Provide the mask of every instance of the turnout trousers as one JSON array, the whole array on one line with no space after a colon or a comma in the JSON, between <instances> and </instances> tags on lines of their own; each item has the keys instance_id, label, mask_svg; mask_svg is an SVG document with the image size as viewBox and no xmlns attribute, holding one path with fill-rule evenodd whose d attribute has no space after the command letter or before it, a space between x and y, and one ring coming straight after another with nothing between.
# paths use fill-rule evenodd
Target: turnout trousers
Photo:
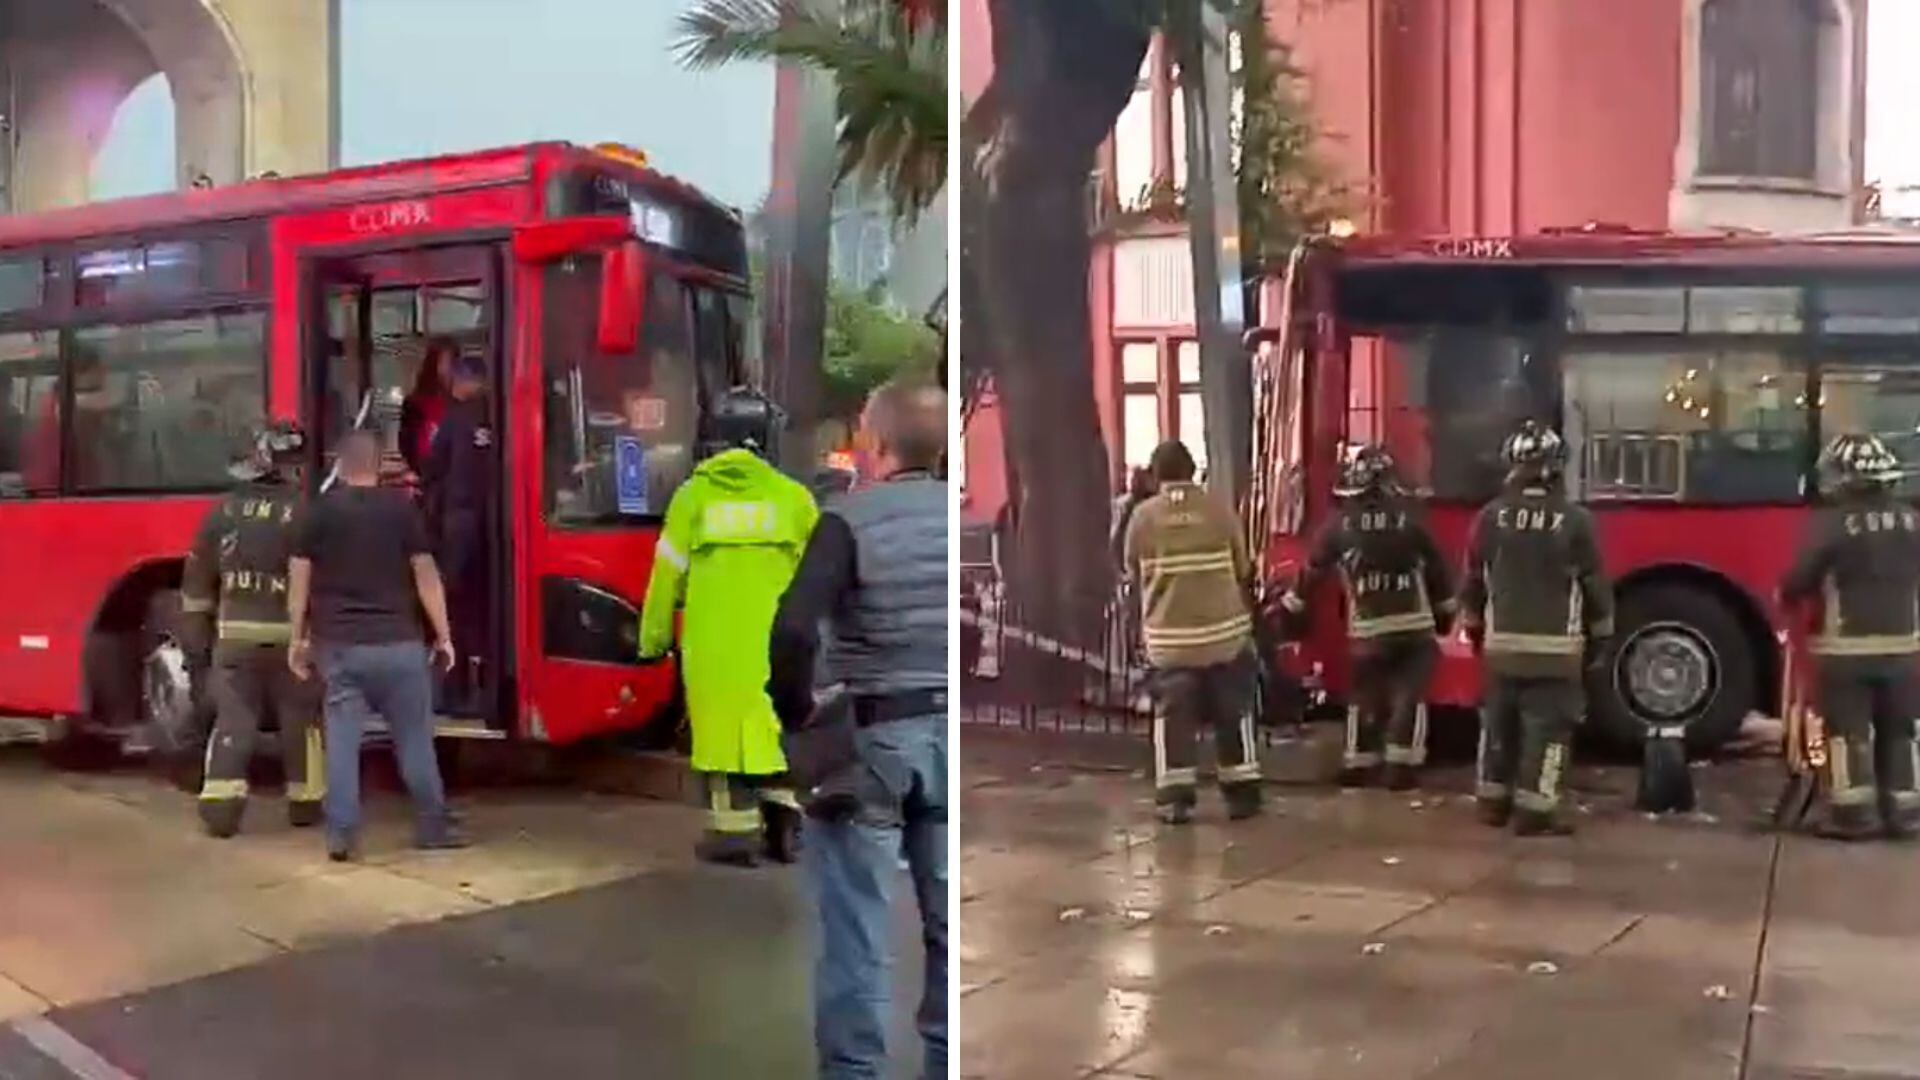
<instances>
[{"instance_id":1,"label":"turnout trousers","mask_svg":"<svg viewBox=\"0 0 1920 1080\"><path fill-rule=\"evenodd\" d=\"M1820 665L1818 682L1819 700L1827 728L1830 813L1835 826L1854 829L1868 828L1875 812L1889 829L1910 828L1920 812L1920 791L1916 791L1916 771L1920 769L1920 751L1916 751L1914 715L1920 698L1916 693L1913 657L1900 657L1897 663L1824 660Z\"/></svg>"},{"instance_id":2,"label":"turnout trousers","mask_svg":"<svg viewBox=\"0 0 1920 1080\"><path fill-rule=\"evenodd\" d=\"M1352 683L1352 700L1348 709L1345 750L1342 763L1345 770L1371 770L1384 762L1389 765L1416 768L1425 764L1427 752L1427 711L1424 699L1440 653L1430 634L1412 638L1395 638L1373 642L1369 651L1355 655Z\"/></svg>"},{"instance_id":3,"label":"turnout trousers","mask_svg":"<svg viewBox=\"0 0 1920 1080\"><path fill-rule=\"evenodd\" d=\"M1482 803L1511 808L1515 813L1545 820L1554 817L1560 805L1563 781L1571 763L1570 742L1584 710L1584 689L1576 677L1518 677L1488 673L1479 743L1476 795Z\"/></svg>"},{"instance_id":4,"label":"turnout trousers","mask_svg":"<svg viewBox=\"0 0 1920 1080\"><path fill-rule=\"evenodd\" d=\"M1211 726L1215 734L1219 784L1228 801L1258 801L1261 779L1253 716L1257 671L1255 654L1249 650L1230 662L1200 667L1167 667L1154 672L1154 733L1156 802L1162 806L1193 806L1197 797L1199 741L1202 728Z\"/></svg>"},{"instance_id":5,"label":"turnout trousers","mask_svg":"<svg viewBox=\"0 0 1920 1080\"><path fill-rule=\"evenodd\" d=\"M264 718L270 714L277 718L290 822L301 827L318 823L325 789L321 734L318 719L320 693L317 681L303 683L288 669L286 645L223 642L214 648L210 673L211 696L215 712L213 730L206 749L204 776L199 798L199 812L210 834L229 837L239 830L249 793L248 773Z\"/></svg>"}]
</instances>

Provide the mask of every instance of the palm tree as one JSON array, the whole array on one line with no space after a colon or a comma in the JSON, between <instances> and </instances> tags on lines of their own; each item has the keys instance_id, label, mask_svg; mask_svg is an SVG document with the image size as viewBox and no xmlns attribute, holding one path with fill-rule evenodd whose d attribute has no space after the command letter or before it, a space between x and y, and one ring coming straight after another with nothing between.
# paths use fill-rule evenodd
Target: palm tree
<instances>
[{"instance_id":1,"label":"palm tree","mask_svg":"<svg viewBox=\"0 0 1920 1080\"><path fill-rule=\"evenodd\" d=\"M947 179L947 21L945 4L937 0L701 0L679 20L682 33L674 48L682 63L697 69L743 60L773 60L797 63L825 72L835 80L840 180L853 177L887 195L898 219L909 225L939 197Z\"/></svg>"}]
</instances>

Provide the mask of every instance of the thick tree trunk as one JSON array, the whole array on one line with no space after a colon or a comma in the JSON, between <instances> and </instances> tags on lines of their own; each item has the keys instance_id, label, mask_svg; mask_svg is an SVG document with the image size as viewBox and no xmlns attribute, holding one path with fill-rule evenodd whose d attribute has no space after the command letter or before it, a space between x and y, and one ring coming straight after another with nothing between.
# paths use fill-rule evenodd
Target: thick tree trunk
<instances>
[{"instance_id":1,"label":"thick tree trunk","mask_svg":"<svg viewBox=\"0 0 1920 1080\"><path fill-rule=\"evenodd\" d=\"M986 199L972 275L990 310L991 350L1012 470L1020 477L1009 585L1027 629L1073 645L1095 646L1114 575L1106 554L1110 476L1094 398L1088 284L1091 249L1085 199L1096 152L1127 101L1147 48L1147 27L1113 5L1082 0L992 0L995 76L993 88L998 114L984 168Z\"/></svg>"}]
</instances>

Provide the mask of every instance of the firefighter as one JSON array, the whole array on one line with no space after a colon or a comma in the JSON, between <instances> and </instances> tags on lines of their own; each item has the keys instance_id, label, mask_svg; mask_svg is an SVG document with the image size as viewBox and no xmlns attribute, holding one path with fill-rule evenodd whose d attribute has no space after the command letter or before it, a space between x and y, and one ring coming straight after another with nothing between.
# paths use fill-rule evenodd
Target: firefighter
<instances>
[{"instance_id":1,"label":"firefighter","mask_svg":"<svg viewBox=\"0 0 1920 1080\"><path fill-rule=\"evenodd\" d=\"M1914 665L1920 653L1920 626L1916 620L1916 601L1920 599L1920 514L1891 490L1903 474L1899 460L1873 435L1841 435L1822 452L1821 466L1838 490L1813 519L1799 555L1780 587L1783 601L1794 604L1825 596L1820 625L1808 644L1816 662L1818 695L1828 732L1828 807L1816 831L1837 839L1863 839L1875 833L1875 816L1888 836L1909 836L1920 812L1920 793L1915 792Z\"/></svg>"},{"instance_id":2,"label":"firefighter","mask_svg":"<svg viewBox=\"0 0 1920 1080\"><path fill-rule=\"evenodd\" d=\"M316 688L298 680L289 669L288 570L301 494L293 469L304 451L304 434L295 424L276 422L262 426L230 471L240 483L205 519L188 559L183 580L183 607L189 619L212 619L211 697L215 708L214 730L207 749L198 809L209 835L227 838L239 831L249 791L247 775L264 714L271 712L277 719L285 770L289 820L297 828L319 823L325 784Z\"/></svg>"},{"instance_id":3,"label":"firefighter","mask_svg":"<svg viewBox=\"0 0 1920 1080\"><path fill-rule=\"evenodd\" d=\"M1347 631L1353 665L1341 785L1362 786L1375 777L1384 757L1386 786L1395 791L1414 787L1427 750L1426 691L1439 654L1434 634L1448 634L1457 608L1448 571L1434 541L1398 487L1394 459L1384 447L1360 446L1348 460L1336 496L1344 500L1340 512L1319 535L1296 585L1281 597L1281 605L1296 619L1306 615L1306 602L1322 579L1337 571L1347 599Z\"/></svg>"},{"instance_id":4,"label":"firefighter","mask_svg":"<svg viewBox=\"0 0 1920 1080\"><path fill-rule=\"evenodd\" d=\"M709 809L708 830L697 851L707 861L752 866L761 856L791 863L797 851L800 807L786 780L779 725L766 690L769 674L769 637L777 605L794 574L819 512L810 491L769 464L781 418L776 406L757 392L738 388L725 395L701 421L702 460L670 501L643 607L639 647L642 658L663 658L674 645L674 614L684 599L680 649L692 743L691 766L705 778Z\"/></svg>"},{"instance_id":5,"label":"firefighter","mask_svg":"<svg viewBox=\"0 0 1920 1080\"><path fill-rule=\"evenodd\" d=\"M1260 773L1253 731L1257 662L1254 650L1254 612L1251 567L1238 523L1230 509L1195 482L1195 462L1183 444L1173 440L1156 447L1149 464L1159 490L1133 513L1124 542L1124 560L1141 599L1143 644L1149 664L1155 669L1154 720L1156 804L1162 821L1172 825L1189 822L1196 801L1198 736L1203 724L1214 727L1218 754L1218 778L1230 819L1244 819L1260 812Z\"/></svg>"},{"instance_id":6,"label":"firefighter","mask_svg":"<svg viewBox=\"0 0 1920 1080\"><path fill-rule=\"evenodd\" d=\"M1460 613L1468 635L1484 659L1486 684L1478 767L1478 815L1488 826L1503 827L1510 821L1519 835L1568 835L1573 828L1559 813L1562 782L1570 765L1570 741L1584 711L1583 670L1612 634L1612 597L1600 561L1591 514L1568 499L1561 480L1566 446L1557 431L1529 420L1505 440L1501 453L1508 470L1505 491L1479 513L1473 527Z\"/></svg>"}]
</instances>

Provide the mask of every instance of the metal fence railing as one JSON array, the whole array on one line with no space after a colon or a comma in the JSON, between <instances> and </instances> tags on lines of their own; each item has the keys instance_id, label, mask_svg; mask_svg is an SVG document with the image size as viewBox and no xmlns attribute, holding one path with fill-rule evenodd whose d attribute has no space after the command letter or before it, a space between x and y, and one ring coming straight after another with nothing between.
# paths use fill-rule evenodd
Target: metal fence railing
<instances>
[{"instance_id":1,"label":"metal fence railing","mask_svg":"<svg viewBox=\"0 0 1920 1080\"><path fill-rule=\"evenodd\" d=\"M1123 585L1090 627L1078 635L1052 636L1029 628L1016 599L1010 596L995 550L988 561L962 558L960 608L961 719L964 723L1023 731L1120 735L1150 738L1152 729L1151 673L1141 652L1136 600ZM1273 743L1287 734L1262 726L1263 742Z\"/></svg>"}]
</instances>

